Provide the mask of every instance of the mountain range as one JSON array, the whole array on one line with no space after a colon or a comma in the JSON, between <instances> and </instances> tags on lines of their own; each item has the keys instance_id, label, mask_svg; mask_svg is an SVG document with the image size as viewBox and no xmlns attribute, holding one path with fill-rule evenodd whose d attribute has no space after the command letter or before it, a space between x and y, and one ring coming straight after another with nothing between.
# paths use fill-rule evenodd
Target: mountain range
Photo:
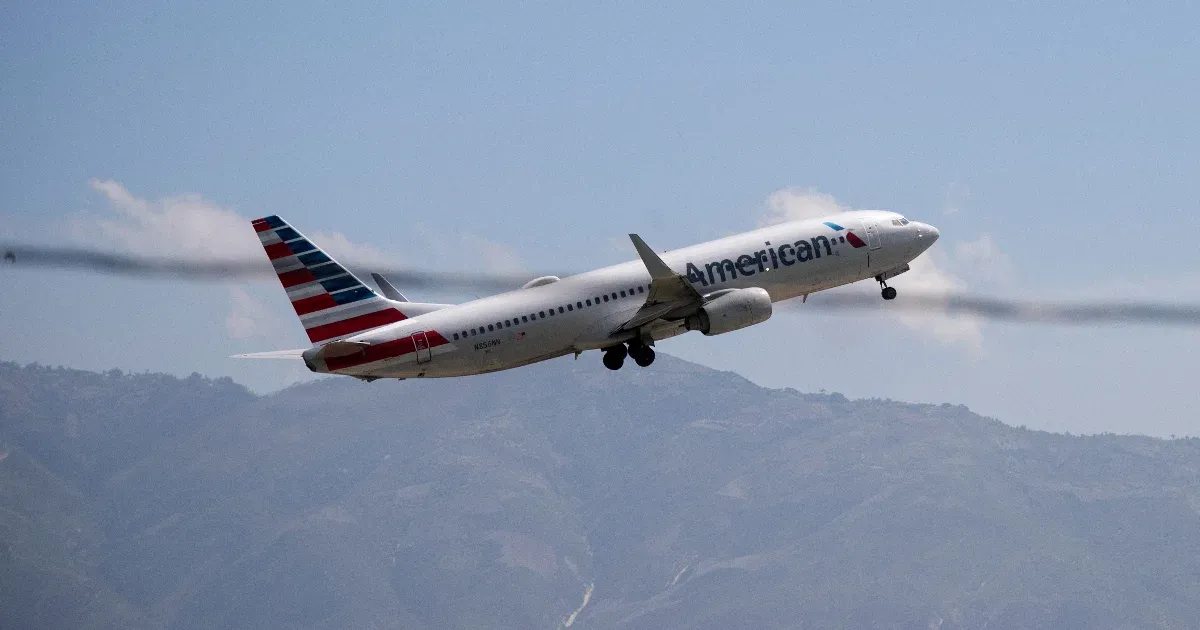
<instances>
[{"instance_id":1,"label":"mountain range","mask_svg":"<svg viewBox=\"0 0 1200 630\"><path fill-rule=\"evenodd\" d=\"M565 358L508 372L460 379L362 382L328 377L260 397L228 379L84 371L0 362L0 628L108 627L602 628L865 627L1189 627L1200 625L1200 440L1109 435L1075 436L1024 430L952 405L920 404L773 389L661 354L652 368L608 372L596 361Z\"/></svg>"}]
</instances>

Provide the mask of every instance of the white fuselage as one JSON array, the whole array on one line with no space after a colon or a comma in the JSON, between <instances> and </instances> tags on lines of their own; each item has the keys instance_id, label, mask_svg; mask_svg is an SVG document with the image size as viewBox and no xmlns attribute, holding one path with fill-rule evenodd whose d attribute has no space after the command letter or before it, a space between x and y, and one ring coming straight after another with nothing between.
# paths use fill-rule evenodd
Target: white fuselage
<instances>
[{"instance_id":1,"label":"white fuselage","mask_svg":"<svg viewBox=\"0 0 1200 630\"><path fill-rule=\"evenodd\" d=\"M365 362L353 360L310 360L309 367L316 371L367 377L396 378L462 376L512 368L571 353L610 347L637 336L649 343L685 332L683 321L657 321L638 330L615 332L644 305L651 279L644 262L636 260L426 313L345 339L374 346L395 347L398 354ZM937 230L923 223L903 221L897 213L879 211L857 211L816 219L784 223L660 254L664 262L687 279L701 296L725 289L764 288L775 302L898 271L928 248L938 237Z\"/></svg>"}]
</instances>

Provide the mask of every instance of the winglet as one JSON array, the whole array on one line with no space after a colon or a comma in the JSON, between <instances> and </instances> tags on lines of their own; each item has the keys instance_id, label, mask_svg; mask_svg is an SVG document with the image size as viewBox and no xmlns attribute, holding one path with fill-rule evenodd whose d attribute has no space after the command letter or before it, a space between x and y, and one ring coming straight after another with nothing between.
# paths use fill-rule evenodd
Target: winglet
<instances>
[{"instance_id":1,"label":"winglet","mask_svg":"<svg viewBox=\"0 0 1200 630\"><path fill-rule=\"evenodd\" d=\"M664 280L676 277L678 274L671 269L666 264L637 234L631 233L629 235L639 255L643 261L653 280Z\"/></svg>"},{"instance_id":2,"label":"winglet","mask_svg":"<svg viewBox=\"0 0 1200 630\"><path fill-rule=\"evenodd\" d=\"M399 291L383 276L377 273L370 274L384 296L391 300L401 302L408 302L409 300Z\"/></svg>"}]
</instances>

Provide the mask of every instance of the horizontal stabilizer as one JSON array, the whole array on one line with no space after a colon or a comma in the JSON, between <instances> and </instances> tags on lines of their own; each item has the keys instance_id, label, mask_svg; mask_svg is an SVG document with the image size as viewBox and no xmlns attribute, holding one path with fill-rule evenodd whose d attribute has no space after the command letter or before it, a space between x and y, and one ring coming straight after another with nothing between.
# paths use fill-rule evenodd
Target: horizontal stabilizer
<instances>
[{"instance_id":1,"label":"horizontal stabilizer","mask_svg":"<svg viewBox=\"0 0 1200 630\"><path fill-rule=\"evenodd\" d=\"M307 349L295 349L293 350L282 350L254 353L232 355L231 358L266 359L302 359L302 355Z\"/></svg>"},{"instance_id":2,"label":"horizontal stabilizer","mask_svg":"<svg viewBox=\"0 0 1200 630\"><path fill-rule=\"evenodd\" d=\"M378 273L370 273L371 276L385 297L391 300L401 302L408 302L409 300L399 291L382 275Z\"/></svg>"}]
</instances>

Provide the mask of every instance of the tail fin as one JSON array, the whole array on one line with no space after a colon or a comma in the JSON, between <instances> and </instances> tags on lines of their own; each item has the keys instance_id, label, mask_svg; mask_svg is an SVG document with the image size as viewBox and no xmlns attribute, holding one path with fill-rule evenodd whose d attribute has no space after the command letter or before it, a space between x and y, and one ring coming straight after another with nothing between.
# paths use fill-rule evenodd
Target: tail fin
<instances>
[{"instance_id":1,"label":"tail fin","mask_svg":"<svg viewBox=\"0 0 1200 630\"><path fill-rule=\"evenodd\" d=\"M407 319L392 303L380 296L276 215L251 221L286 292L310 339L314 344L345 337Z\"/></svg>"}]
</instances>

